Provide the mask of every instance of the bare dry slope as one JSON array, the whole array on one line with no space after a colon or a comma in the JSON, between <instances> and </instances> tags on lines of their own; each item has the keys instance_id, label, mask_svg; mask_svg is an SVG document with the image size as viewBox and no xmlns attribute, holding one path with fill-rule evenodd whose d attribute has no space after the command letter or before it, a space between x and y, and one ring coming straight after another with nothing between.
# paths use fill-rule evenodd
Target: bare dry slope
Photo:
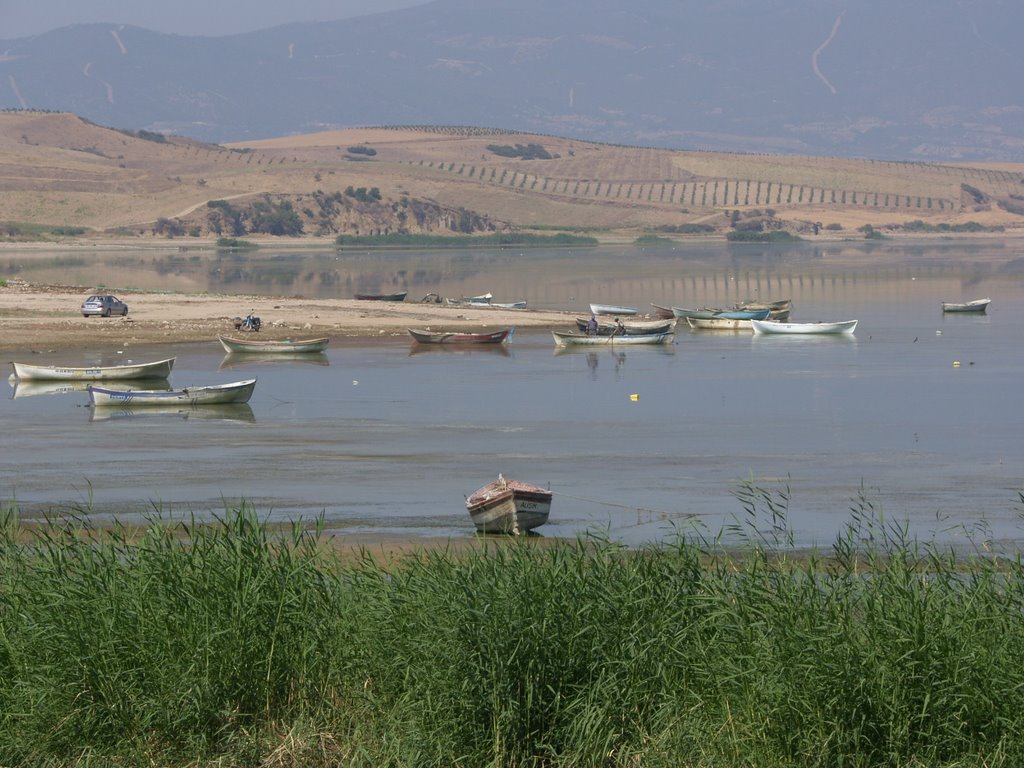
<instances>
[{"instance_id":1,"label":"bare dry slope","mask_svg":"<svg viewBox=\"0 0 1024 768\"><path fill-rule=\"evenodd\" d=\"M259 212L292 212L306 235L360 234L566 228L639 234L660 229L721 231L746 222L801 232L817 224L850 229L867 223L879 227L920 220L934 225L979 224L1024 230L1024 166L1003 165L987 167L809 157L679 151L588 143L560 137L528 135L461 127L412 127L352 129L219 146L152 134L115 131L64 113L7 112L0 114L0 218L9 231L32 227L82 227L99 232L149 236L154 234L243 235L258 230ZM227 201L215 210L207 202Z\"/></svg>"}]
</instances>

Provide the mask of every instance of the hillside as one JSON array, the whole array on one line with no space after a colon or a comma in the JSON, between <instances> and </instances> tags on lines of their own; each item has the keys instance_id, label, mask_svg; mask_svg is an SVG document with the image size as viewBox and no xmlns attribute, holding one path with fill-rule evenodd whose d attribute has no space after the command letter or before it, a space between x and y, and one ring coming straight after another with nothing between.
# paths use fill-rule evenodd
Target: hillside
<instances>
[{"instance_id":1,"label":"hillside","mask_svg":"<svg viewBox=\"0 0 1024 768\"><path fill-rule=\"evenodd\" d=\"M1024 106L1019 75L1023 65L1017 31L1024 27L1024 3L1001 0L858 0L631 0L434 0L415 7L332 22L291 24L230 36L173 35L116 23L79 24L0 43L0 108L65 109L102 124L176 134L221 143L368 125L485 125L527 133L565 135L607 143L718 151L745 151L946 162L1024 162Z\"/></svg>"},{"instance_id":2,"label":"hillside","mask_svg":"<svg viewBox=\"0 0 1024 768\"><path fill-rule=\"evenodd\" d=\"M746 230L782 230L798 234L829 232L860 236L856 228L936 230L976 225L1024 231L1024 164L960 165L669 150L600 144L565 138L456 127L367 128L325 132L221 146L175 137L105 128L68 113L0 112L0 220L8 237L18 239L49 229L85 228L90 234L138 237L298 234L333 238L338 235L571 230L631 237L657 232L670 236Z\"/></svg>"}]
</instances>

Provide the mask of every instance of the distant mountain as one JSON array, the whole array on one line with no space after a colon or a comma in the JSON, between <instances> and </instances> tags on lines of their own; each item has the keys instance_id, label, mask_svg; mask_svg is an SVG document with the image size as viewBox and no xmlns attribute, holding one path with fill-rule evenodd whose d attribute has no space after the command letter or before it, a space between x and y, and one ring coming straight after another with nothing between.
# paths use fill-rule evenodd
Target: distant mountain
<instances>
[{"instance_id":1,"label":"distant mountain","mask_svg":"<svg viewBox=\"0 0 1024 768\"><path fill-rule=\"evenodd\" d=\"M1006 0L630 0L438 0L419 7L330 23L300 23L222 38L165 35L133 27L82 24L0 44L0 107L69 110L103 125L177 133L212 142L238 141L361 125L477 125L630 145L917 160L1024 161L1024 54L1017 38L1024 27L1024 3Z\"/></svg>"}]
</instances>

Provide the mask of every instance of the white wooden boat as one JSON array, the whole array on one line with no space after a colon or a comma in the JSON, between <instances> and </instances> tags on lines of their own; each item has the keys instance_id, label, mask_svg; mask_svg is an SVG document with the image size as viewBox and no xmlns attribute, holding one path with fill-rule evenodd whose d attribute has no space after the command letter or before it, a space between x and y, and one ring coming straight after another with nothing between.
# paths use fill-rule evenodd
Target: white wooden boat
<instances>
[{"instance_id":1,"label":"white wooden boat","mask_svg":"<svg viewBox=\"0 0 1024 768\"><path fill-rule=\"evenodd\" d=\"M703 330L723 330L734 331L751 330L753 321L749 319L732 319L715 316L710 318L698 317L686 317L687 322L692 329Z\"/></svg>"},{"instance_id":2,"label":"white wooden boat","mask_svg":"<svg viewBox=\"0 0 1024 768\"><path fill-rule=\"evenodd\" d=\"M629 335L589 336L579 333L573 333L552 331L556 346L613 346L636 345L652 345L671 344L674 338L674 333L670 332Z\"/></svg>"},{"instance_id":3,"label":"white wooden boat","mask_svg":"<svg viewBox=\"0 0 1024 768\"><path fill-rule=\"evenodd\" d=\"M950 302L942 302L942 312L966 312L985 313L991 301L990 297L962 303Z\"/></svg>"},{"instance_id":4,"label":"white wooden boat","mask_svg":"<svg viewBox=\"0 0 1024 768\"><path fill-rule=\"evenodd\" d=\"M591 314L600 315L626 316L637 315L639 312L638 308L613 305L590 303Z\"/></svg>"},{"instance_id":5,"label":"white wooden boat","mask_svg":"<svg viewBox=\"0 0 1024 768\"><path fill-rule=\"evenodd\" d=\"M692 317L697 318L710 318L725 310L718 308L694 308L672 307L671 310L675 318L680 319L687 319Z\"/></svg>"},{"instance_id":6,"label":"white wooden boat","mask_svg":"<svg viewBox=\"0 0 1024 768\"><path fill-rule=\"evenodd\" d=\"M166 379L171 373L175 358L151 362L123 365L84 367L46 366L12 362L15 376L21 380L78 381L153 379Z\"/></svg>"},{"instance_id":7,"label":"white wooden boat","mask_svg":"<svg viewBox=\"0 0 1024 768\"><path fill-rule=\"evenodd\" d=\"M310 353L323 352L328 345L329 339L325 337L321 338L298 340L285 339L281 340L252 340L218 336L219 340L227 353Z\"/></svg>"},{"instance_id":8,"label":"white wooden boat","mask_svg":"<svg viewBox=\"0 0 1024 768\"><path fill-rule=\"evenodd\" d=\"M523 534L547 522L550 512L552 492L539 486L520 481L505 479L500 473L497 480L482 487L466 499L466 507L477 530L483 533Z\"/></svg>"},{"instance_id":9,"label":"white wooden boat","mask_svg":"<svg viewBox=\"0 0 1024 768\"><path fill-rule=\"evenodd\" d=\"M253 392L256 382L256 378L223 384L164 390L141 390L109 388L91 384L87 389L91 404L98 407L111 406L135 406L202 405L217 405L239 403L247 403Z\"/></svg>"},{"instance_id":10,"label":"white wooden boat","mask_svg":"<svg viewBox=\"0 0 1024 768\"><path fill-rule=\"evenodd\" d=\"M854 333L858 320L853 320L830 322L818 322L796 323L767 320L751 320L752 328L755 334L787 334L792 335L825 334L837 335Z\"/></svg>"},{"instance_id":11,"label":"white wooden boat","mask_svg":"<svg viewBox=\"0 0 1024 768\"><path fill-rule=\"evenodd\" d=\"M527 309L527 300L519 300L521 301L507 302L490 302L489 306L502 309Z\"/></svg>"},{"instance_id":12,"label":"white wooden boat","mask_svg":"<svg viewBox=\"0 0 1024 768\"><path fill-rule=\"evenodd\" d=\"M500 344L509 340L514 332L514 327L488 332L468 332L434 331L414 329L407 329L409 333L416 342L423 344Z\"/></svg>"}]
</instances>

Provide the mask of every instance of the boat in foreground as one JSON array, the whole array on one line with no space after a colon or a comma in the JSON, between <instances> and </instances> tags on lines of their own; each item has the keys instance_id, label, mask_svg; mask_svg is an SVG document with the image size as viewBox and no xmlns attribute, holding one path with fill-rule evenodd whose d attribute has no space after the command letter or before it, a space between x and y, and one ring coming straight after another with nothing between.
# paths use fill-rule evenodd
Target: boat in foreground
<instances>
[{"instance_id":1,"label":"boat in foreground","mask_svg":"<svg viewBox=\"0 0 1024 768\"><path fill-rule=\"evenodd\" d=\"M698 317L686 317L689 327L696 330L725 330L732 331L751 330L753 321L749 319L733 319L716 316L708 318Z\"/></svg>"},{"instance_id":2,"label":"boat in foreground","mask_svg":"<svg viewBox=\"0 0 1024 768\"><path fill-rule=\"evenodd\" d=\"M673 330L676 322L674 319L658 319L645 321L641 320L629 320L623 321L623 326L627 335L637 335L651 333L665 333ZM616 331L617 327L615 323L598 321L597 336L607 336ZM577 327L580 331L587 332L589 321L578 316L575 320Z\"/></svg>"},{"instance_id":3,"label":"boat in foreground","mask_svg":"<svg viewBox=\"0 0 1024 768\"><path fill-rule=\"evenodd\" d=\"M166 379L171 373L175 358L163 360L145 363L122 365L86 367L44 366L12 362L15 376L20 380L43 381L88 381L109 380Z\"/></svg>"},{"instance_id":4,"label":"boat in foreground","mask_svg":"<svg viewBox=\"0 0 1024 768\"><path fill-rule=\"evenodd\" d=\"M613 315L626 316L637 315L639 312L638 308L613 305L600 304L590 303L590 308L593 315Z\"/></svg>"},{"instance_id":5,"label":"boat in foreground","mask_svg":"<svg viewBox=\"0 0 1024 768\"><path fill-rule=\"evenodd\" d=\"M799 323L783 322L767 320L752 320L751 325L755 334L799 335L818 334L829 334L834 335L854 333L858 320L853 320L830 322L817 322Z\"/></svg>"},{"instance_id":6,"label":"boat in foreground","mask_svg":"<svg viewBox=\"0 0 1024 768\"><path fill-rule=\"evenodd\" d=\"M670 332L629 335L589 336L578 333L552 331L553 338L557 346L575 346L592 345L611 346L634 345L652 345L669 344L674 340L674 333Z\"/></svg>"},{"instance_id":7,"label":"boat in foreground","mask_svg":"<svg viewBox=\"0 0 1024 768\"><path fill-rule=\"evenodd\" d=\"M249 379L230 383L165 390L139 390L111 388L94 385L87 387L91 404L98 407L107 406L121 406L216 405L246 403L251 398L257 379Z\"/></svg>"},{"instance_id":8,"label":"boat in foreground","mask_svg":"<svg viewBox=\"0 0 1024 768\"><path fill-rule=\"evenodd\" d=\"M219 336L219 340L227 353L311 353L322 352L328 345L329 341L328 337L300 340L250 340Z\"/></svg>"},{"instance_id":9,"label":"boat in foreground","mask_svg":"<svg viewBox=\"0 0 1024 768\"><path fill-rule=\"evenodd\" d=\"M416 342L436 344L444 343L455 344L485 343L500 344L509 339L514 331L514 327L491 332L472 333L435 331L408 329L409 333Z\"/></svg>"},{"instance_id":10,"label":"boat in foreground","mask_svg":"<svg viewBox=\"0 0 1024 768\"><path fill-rule=\"evenodd\" d=\"M990 297L962 303L950 302L942 302L942 312L968 312L985 313L991 301Z\"/></svg>"},{"instance_id":11,"label":"boat in foreground","mask_svg":"<svg viewBox=\"0 0 1024 768\"><path fill-rule=\"evenodd\" d=\"M354 299L358 300L379 301L385 301L402 302L406 299L407 291L397 292L398 293L382 294L358 293L354 294Z\"/></svg>"},{"instance_id":12,"label":"boat in foreground","mask_svg":"<svg viewBox=\"0 0 1024 768\"><path fill-rule=\"evenodd\" d=\"M550 512L552 492L548 489L521 481L507 480L500 473L498 479L482 487L466 499L466 507L477 530L482 533L523 534L547 522Z\"/></svg>"}]
</instances>

